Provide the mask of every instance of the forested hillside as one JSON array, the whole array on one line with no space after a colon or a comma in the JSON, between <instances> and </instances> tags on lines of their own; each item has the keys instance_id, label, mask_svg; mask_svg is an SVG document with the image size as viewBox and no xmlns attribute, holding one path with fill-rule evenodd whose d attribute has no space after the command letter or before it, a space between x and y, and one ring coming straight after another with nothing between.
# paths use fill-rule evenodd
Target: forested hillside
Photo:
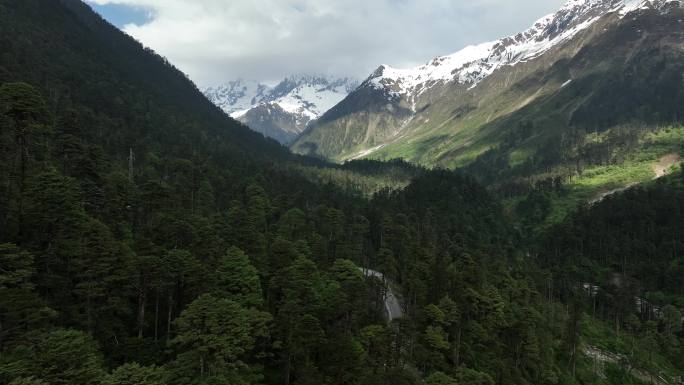
<instances>
[{"instance_id":1,"label":"forested hillside","mask_svg":"<svg viewBox=\"0 0 684 385\"><path fill-rule=\"evenodd\" d=\"M684 225L684 170L671 177L617 194L591 206L582 208L543 236L538 249L540 265L550 268L554 278L548 285L564 301L586 315L584 320L579 316L575 329L578 335L585 335L587 344L581 345L586 349L589 341L603 349L619 354L619 362L613 362L635 373L644 368L654 376L660 375L672 379L673 368L668 362L673 363L680 374L684 364L684 348L682 337L684 298L684 241L682 229ZM595 322L597 318L609 323L599 328Z\"/></svg>"},{"instance_id":2,"label":"forested hillside","mask_svg":"<svg viewBox=\"0 0 684 385\"><path fill-rule=\"evenodd\" d=\"M0 0L0 331L0 385L241 384L432 384L640 384L635 372L665 376L670 381L684 372L681 323L673 322L682 307L681 278L674 269L682 260L681 181L632 194L646 206L634 214L633 232L644 224L652 228L628 254L607 245L619 245L617 207L629 207L629 193L579 213L556 231L567 237L526 239L496 197L470 177L443 170L425 171L398 161L387 164L362 160L340 168L297 156L235 122L206 100L186 77L161 58L112 27L78 0ZM663 295L646 297L668 317L621 308L619 318L608 304L595 313L574 287L587 283L604 287L603 275L572 275L558 266L580 266L579 260L612 272L625 279L638 279L646 290ZM631 366L612 364L603 372L593 368L581 347L621 348L633 340ZM401 297L404 317L389 323L383 312L388 285ZM604 232L581 232L581 224L602 217ZM364 277L361 267L383 271L389 282ZM649 271L640 256L649 251ZM663 198L651 207L650 193Z\"/></svg>"},{"instance_id":3,"label":"forested hillside","mask_svg":"<svg viewBox=\"0 0 684 385\"><path fill-rule=\"evenodd\" d=\"M429 167L461 168L504 197L520 198L541 186L567 186L563 196L553 202L555 223L579 203L586 203L609 191L648 181L660 174L652 170L663 157L684 157L684 85L682 77L684 58L684 4L678 0L573 0L567 2L554 13L539 20L528 30L493 42L469 47L412 69L397 69L382 65L347 98L311 125L292 146L293 151L340 161L362 158L385 159L399 158Z\"/></svg>"}]
</instances>

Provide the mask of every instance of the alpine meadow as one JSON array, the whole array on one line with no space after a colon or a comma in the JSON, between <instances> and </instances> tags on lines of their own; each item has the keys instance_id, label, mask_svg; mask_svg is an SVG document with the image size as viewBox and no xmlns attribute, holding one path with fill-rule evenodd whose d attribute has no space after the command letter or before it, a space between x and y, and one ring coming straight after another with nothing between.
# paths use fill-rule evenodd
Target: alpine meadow
<instances>
[{"instance_id":1,"label":"alpine meadow","mask_svg":"<svg viewBox=\"0 0 684 385\"><path fill-rule=\"evenodd\" d=\"M554 11L519 33L485 43L476 40L505 29L442 36L461 24L495 28L486 16L512 5L514 0L353 0L0 0L0 385L684 385L684 0L558 0ZM456 9L433 23L417 23L426 47L415 47L412 19L432 16ZM519 21L538 18L539 1L519 0ZM427 63L403 69L373 61L391 51L397 63ZM453 53L431 59L423 53L445 40Z\"/></svg>"}]
</instances>

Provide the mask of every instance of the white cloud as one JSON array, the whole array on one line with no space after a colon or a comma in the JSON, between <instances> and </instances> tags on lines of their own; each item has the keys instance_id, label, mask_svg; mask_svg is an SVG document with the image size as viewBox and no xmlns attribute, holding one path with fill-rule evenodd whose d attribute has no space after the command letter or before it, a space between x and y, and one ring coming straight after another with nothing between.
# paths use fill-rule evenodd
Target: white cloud
<instances>
[{"instance_id":1,"label":"white cloud","mask_svg":"<svg viewBox=\"0 0 684 385\"><path fill-rule=\"evenodd\" d=\"M136 7L151 13L150 21L142 25L125 25L124 31L169 59L201 85L214 84L237 78L246 78L271 81L296 73L314 73L365 77L382 63L400 67L421 64L435 56L452 53L466 45L495 39L524 30L536 19L559 8L563 0L234 0L86 0L97 5L116 4Z\"/></svg>"}]
</instances>

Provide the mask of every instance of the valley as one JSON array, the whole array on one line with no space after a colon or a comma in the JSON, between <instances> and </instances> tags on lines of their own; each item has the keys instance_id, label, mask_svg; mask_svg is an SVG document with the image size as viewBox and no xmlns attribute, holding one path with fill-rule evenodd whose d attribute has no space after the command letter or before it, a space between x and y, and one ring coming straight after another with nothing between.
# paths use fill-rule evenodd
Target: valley
<instances>
[{"instance_id":1,"label":"valley","mask_svg":"<svg viewBox=\"0 0 684 385\"><path fill-rule=\"evenodd\" d=\"M557 12L541 19L525 32L490 43L469 47L452 55L437 58L423 66L408 70L382 66L346 99L322 117L291 146L294 151L342 162L351 159L368 158L385 160L399 158L428 167L463 168L497 190L517 190L525 192L556 177L567 185L569 199L577 203L595 200L597 196L648 181L653 171L660 177L670 170L652 169L650 163L658 163L668 152L683 153L680 128L668 126L681 114L681 86L681 66L682 44L681 3L674 1L625 2L621 1L592 2L569 2ZM647 51L655 46L659 47L657 52ZM638 80L625 77L627 72Z\"/></svg>"},{"instance_id":2,"label":"valley","mask_svg":"<svg viewBox=\"0 0 684 385\"><path fill-rule=\"evenodd\" d=\"M304 73L337 73L401 46L408 56L410 38L396 34L424 15L443 21L419 25L426 36L439 37L442 28L466 19L460 13L439 17L462 2L300 2L92 0L0 0L0 385L680 385L684 374L684 5L680 0L570 0L519 34L472 46L407 70L382 65L361 83L341 75L291 75L294 62ZM197 87L194 75L205 83L222 84L222 79L284 79L276 81L235 80L214 87ZM487 12L504 12L505 2L491 0ZM475 6L466 18L480 21L484 10ZM176 63L153 49L181 58Z\"/></svg>"}]
</instances>

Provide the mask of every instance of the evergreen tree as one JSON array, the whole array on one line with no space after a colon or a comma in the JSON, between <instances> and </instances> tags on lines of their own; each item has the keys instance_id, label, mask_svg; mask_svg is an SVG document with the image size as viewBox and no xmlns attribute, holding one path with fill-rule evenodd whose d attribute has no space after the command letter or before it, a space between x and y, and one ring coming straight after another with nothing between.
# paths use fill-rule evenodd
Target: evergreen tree
<instances>
[{"instance_id":1,"label":"evergreen tree","mask_svg":"<svg viewBox=\"0 0 684 385\"><path fill-rule=\"evenodd\" d=\"M32 376L33 377L23 378L18 378L13 380L8 384L11 385L48 385L50 384L42 380L36 378Z\"/></svg>"},{"instance_id":2,"label":"evergreen tree","mask_svg":"<svg viewBox=\"0 0 684 385\"><path fill-rule=\"evenodd\" d=\"M674 176L611 197L571 214L560 226L539 227L559 215L556 205L564 200L563 176L550 175L541 180L496 181L486 188L458 171L418 169L402 162L355 161L342 166L297 156L241 126L207 101L190 81L166 61L105 22L86 5L77 0L0 2L0 263L0 384L350 384L354 385L632 383L629 372L589 373L581 342L614 348L640 370L676 376L683 371L681 317L684 291L682 178ZM595 150L575 146L585 133L577 131L549 140L522 168L530 169L573 157L574 148L592 162L607 163L604 152L618 140L637 141L640 135L601 133ZM509 159L493 148L470 167L492 169L477 176L489 181L506 170ZM384 294L390 287L401 298L404 316L391 322L384 318ZM502 138L504 147L521 144L539 124L524 123ZM508 211L490 191L513 195L533 191L529 196L507 200ZM381 270L387 281L365 279L359 267ZM664 64L676 69L677 59ZM634 296L642 299L637 310Z\"/></svg>"},{"instance_id":3,"label":"evergreen tree","mask_svg":"<svg viewBox=\"0 0 684 385\"><path fill-rule=\"evenodd\" d=\"M166 374L162 368L154 367L143 367L136 363L132 363L128 364L125 364L113 370L111 374L104 376L101 385L163 385L167 384L166 378Z\"/></svg>"},{"instance_id":4,"label":"evergreen tree","mask_svg":"<svg viewBox=\"0 0 684 385\"><path fill-rule=\"evenodd\" d=\"M319 305L319 296L317 289L321 283L319 273L314 263L304 257L300 256L285 270L282 285L283 297L274 321L278 331L278 345L282 346L282 358L284 383L289 384L295 371L295 378L298 370L308 372L312 369L311 364L312 352L318 346L311 341L321 341L324 333L316 316ZM304 335L311 335L305 339Z\"/></svg>"},{"instance_id":5,"label":"evergreen tree","mask_svg":"<svg viewBox=\"0 0 684 385\"><path fill-rule=\"evenodd\" d=\"M425 385L458 385L456 380L441 372L435 372L427 377L425 381Z\"/></svg>"},{"instance_id":6,"label":"evergreen tree","mask_svg":"<svg viewBox=\"0 0 684 385\"><path fill-rule=\"evenodd\" d=\"M251 263L248 257L239 248L231 247L223 258L219 267L216 272L217 276L217 285L216 296L232 300L244 307L261 307L263 304L263 298L260 281L257 270Z\"/></svg>"},{"instance_id":7,"label":"evergreen tree","mask_svg":"<svg viewBox=\"0 0 684 385\"><path fill-rule=\"evenodd\" d=\"M102 360L95 341L85 333L72 330L59 329L54 331L32 335L27 341L27 345L17 346L10 354L10 363L1 368L4 373L4 378L9 380L23 378L26 382L31 376L50 384L59 384L90 385L99 383L104 374L102 367Z\"/></svg>"},{"instance_id":8,"label":"evergreen tree","mask_svg":"<svg viewBox=\"0 0 684 385\"><path fill-rule=\"evenodd\" d=\"M245 364L241 361L253 349L255 342L255 336L264 332L254 329L252 313L231 300L218 298L206 294L199 297L188 306L176 321L177 335L172 341L178 352L177 365L184 370L183 374L186 379L209 377L226 374L241 368Z\"/></svg>"},{"instance_id":9,"label":"evergreen tree","mask_svg":"<svg viewBox=\"0 0 684 385\"><path fill-rule=\"evenodd\" d=\"M19 335L27 330L41 326L46 321L55 316L54 312L46 306L35 291L34 281L36 272L33 263L33 256L29 253L12 244L0 244L0 351L2 351L6 341L12 341L14 337Z\"/></svg>"}]
</instances>

